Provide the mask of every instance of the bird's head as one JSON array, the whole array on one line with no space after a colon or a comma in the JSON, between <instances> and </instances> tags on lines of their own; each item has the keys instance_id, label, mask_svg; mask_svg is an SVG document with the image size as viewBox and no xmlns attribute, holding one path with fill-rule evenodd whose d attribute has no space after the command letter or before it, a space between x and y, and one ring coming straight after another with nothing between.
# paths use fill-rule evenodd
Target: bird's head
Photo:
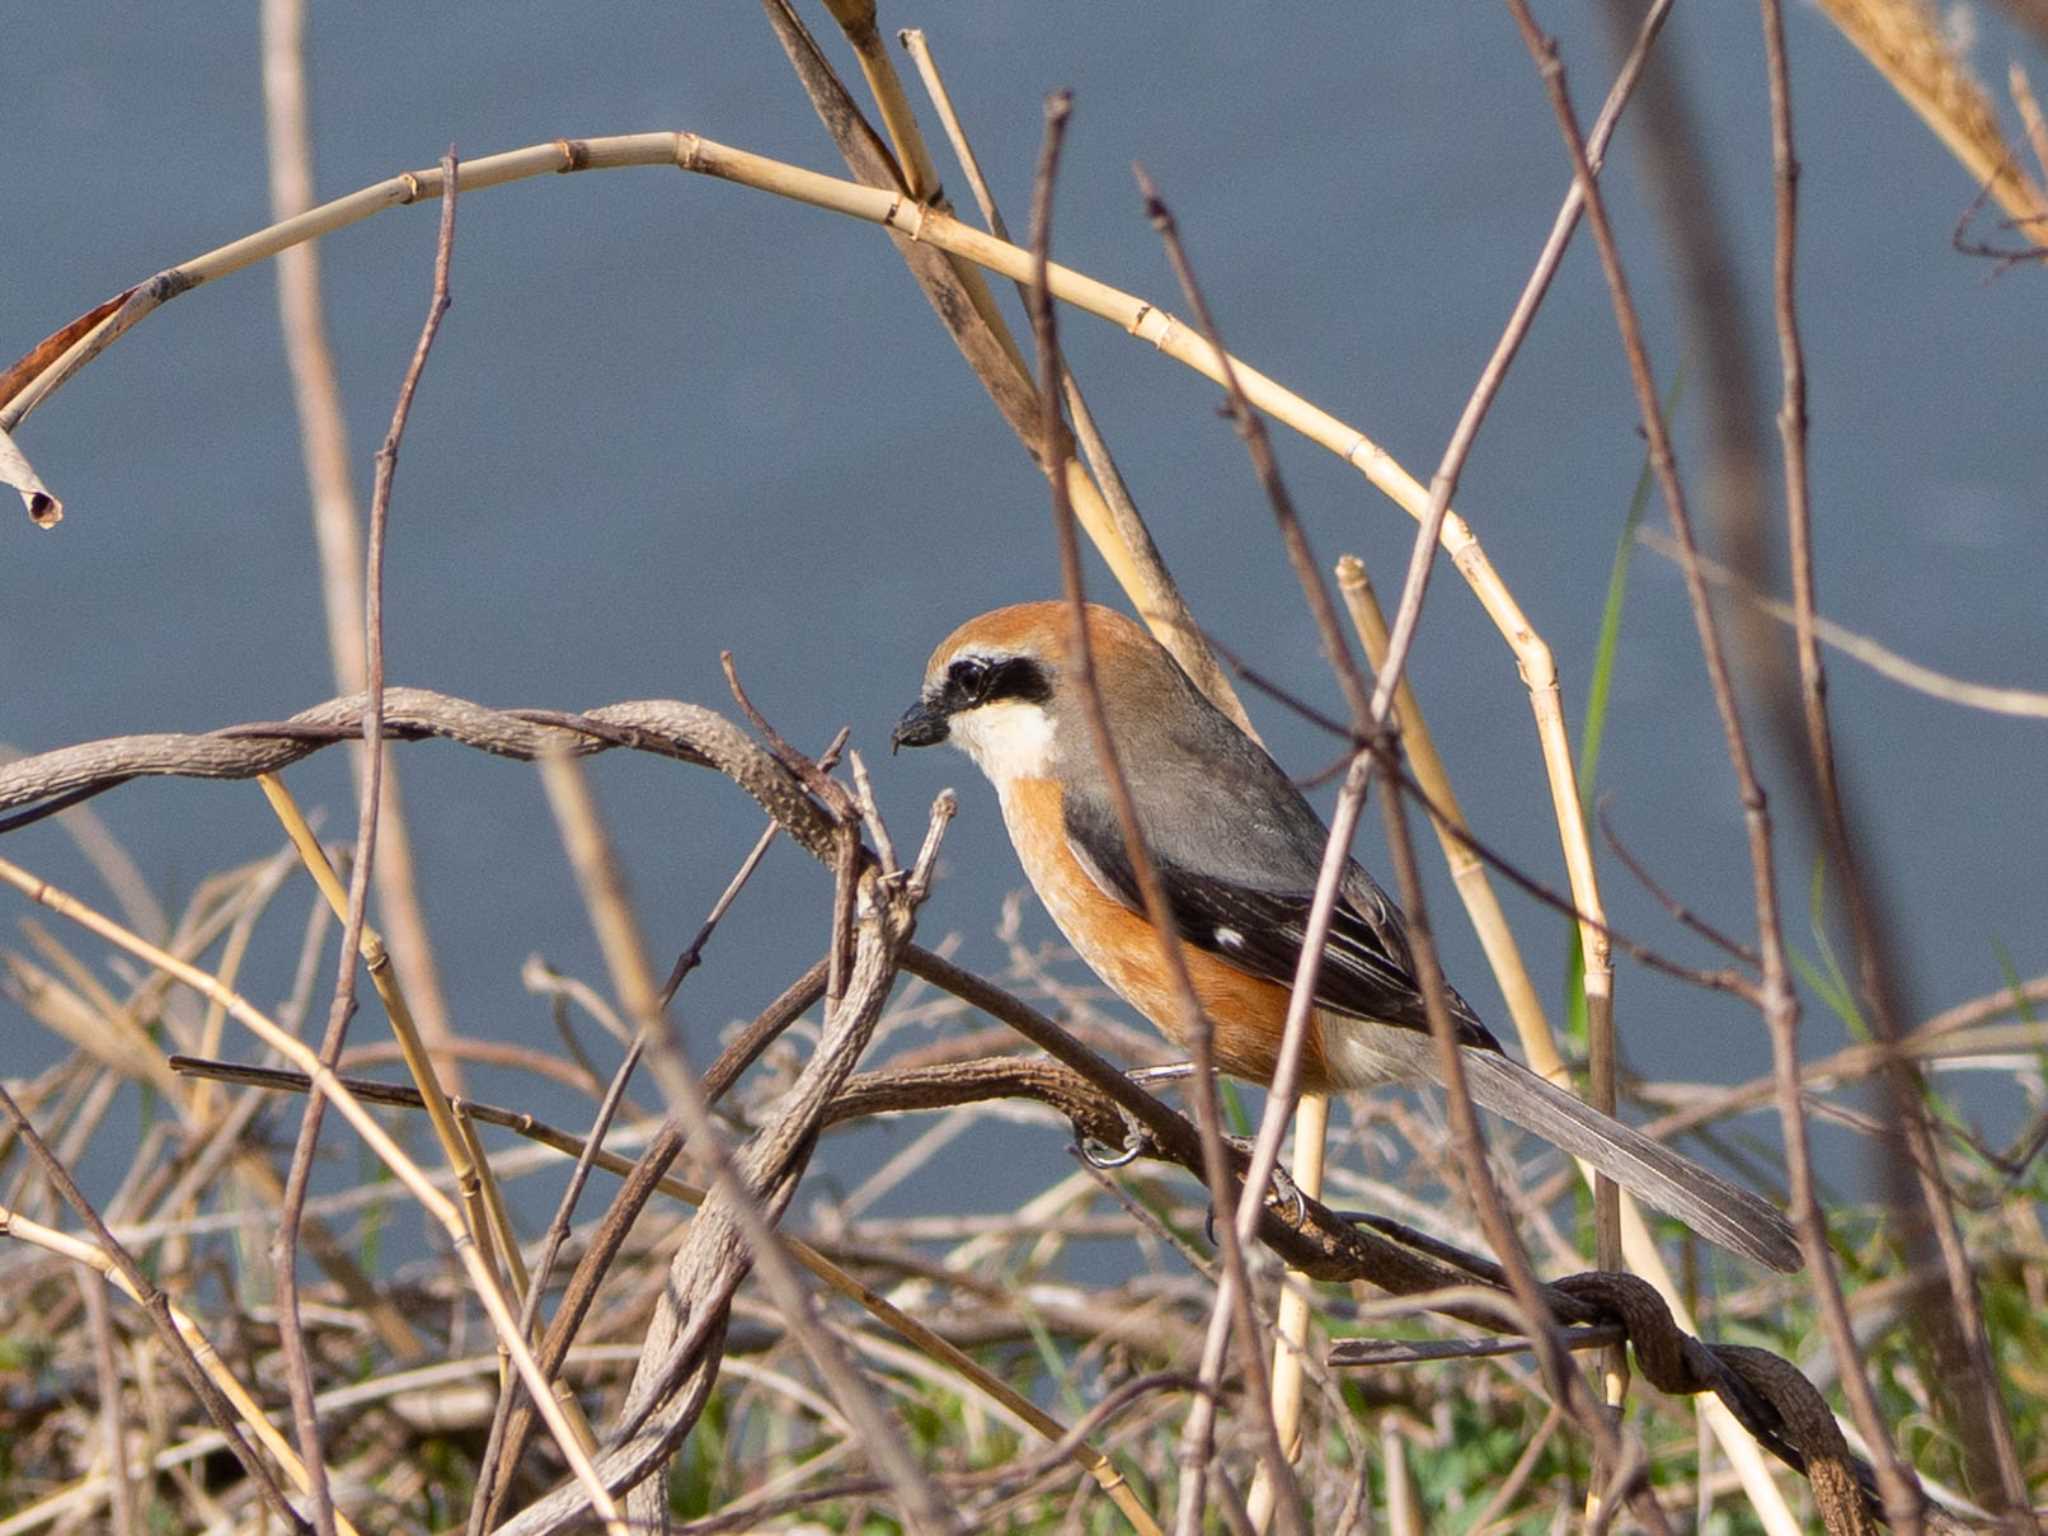
<instances>
[{"instance_id":1,"label":"bird's head","mask_svg":"<svg viewBox=\"0 0 2048 1536\"><path fill-rule=\"evenodd\" d=\"M949 741L966 751L998 789L1018 779L1044 777L1052 772L1062 746L1062 730L1086 733L1076 711L1065 708L1071 611L1064 602L1049 601L1003 607L966 622L940 643L929 661L919 699L902 717L892 734L892 746L928 746ZM1147 674L1164 662L1164 653L1137 624L1112 610L1091 604L1087 611L1091 644L1105 696L1115 710L1116 695L1145 687ZM1083 751L1088 737L1077 735Z\"/></svg>"}]
</instances>

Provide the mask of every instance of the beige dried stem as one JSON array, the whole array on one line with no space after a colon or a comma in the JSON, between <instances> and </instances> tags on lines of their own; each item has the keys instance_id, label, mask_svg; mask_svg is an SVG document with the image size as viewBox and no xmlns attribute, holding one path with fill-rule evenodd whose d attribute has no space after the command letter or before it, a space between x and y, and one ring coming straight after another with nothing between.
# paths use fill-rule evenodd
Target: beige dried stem
<instances>
[{"instance_id":1,"label":"beige dried stem","mask_svg":"<svg viewBox=\"0 0 2048 1536\"><path fill-rule=\"evenodd\" d=\"M361 926L359 952L384 1008L407 1068L423 1098L430 1122L459 1192L465 1227L496 1272L500 1261L517 1266L516 1253L509 1255L499 1244L489 1208L492 1203L503 1204L501 1195L484 1193L491 1178L488 1163L472 1155L472 1143L466 1138L415 1022L386 944L367 920ZM289 790L274 774L262 774L257 781L316 885L338 920L347 913L348 894ZM515 1289L515 1301L523 1301L523 1293Z\"/></svg>"},{"instance_id":2,"label":"beige dried stem","mask_svg":"<svg viewBox=\"0 0 2048 1536\"><path fill-rule=\"evenodd\" d=\"M940 179L900 79L877 28L875 0L826 0L826 5L852 47L878 107L894 151L894 171L905 192L913 199L950 214L953 207L943 194ZM1028 378L1028 368L1014 336L1009 330L981 273L969 264L953 260L950 267L986 328L1001 347L1016 379Z\"/></svg>"},{"instance_id":3,"label":"beige dried stem","mask_svg":"<svg viewBox=\"0 0 2048 1536\"><path fill-rule=\"evenodd\" d=\"M136 935L82 901L0 857L0 880L210 999L220 1002L235 1019L305 1072L447 1236L502 1344L506 1347L585 1494L613 1536L628 1536L627 1528L560 1409L519 1332L517 1320L494 1273L468 1232L461 1211L443 1195L311 1048L213 976Z\"/></svg>"},{"instance_id":4,"label":"beige dried stem","mask_svg":"<svg viewBox=\"0 0 2048 1536\"><path fill-rule=\"evenodd\" d=\"M1819 0L1820 9L1894 88L1973 177L2037 245L2043 237L2048 205L2039 185L2025 175L2020 160L2007 143L1989 98L1968 70L1934 8L1923 0Z\"/></svg>"},{"instance_id":5,"label":"beige dried stem","mask_svg":"<svg viewBox=\"0 0 2048 1536\"><path fill-rule=\"evenodd\" d=\"M233 1139L229 1119L208 1099L203 1082L190 1092L166 1068L160 1048L144 1029L159 1004L161 973L153 973L122 1003L42 925L27 921L23 926L32 946L58 969L62 982L18 955L0 957L22 1005L37 1021L131 1080L157 1088L193 1142ZM202 882L191 907L212 913L204 923L183 925L171 948L183 958L195 957L227 928L228 938L213 972L223 985L232 988L256 922L291 867L291 849L227 875L218 885L218 901L207 893L216 880ZM400 1310L370 1284L347 1249L318 1222L306 1224L306 1246L321 1269L354 1304L362 1308L386 1346L403 1362L424 1359L426 1349ZM225 1154L229 1166L252 1200L267 1208L277 1209L284 1191L281 1177L269 1158L254 1148L237 1147ZM196 1043L203 1053L217 1049L216 1008L208 1007ZM196 1200L202 1180L187 1177L174 1190L169 1209L185 1208ZM175 1242L162 1261L166 1272L174 1272L181 1262Z\"/></svg>"},{"instance_id":6,"label":"beige dried stem","mask_svg":"<svg viewBox=\"0 0 2048 1536\"><path fill-rule=\"evenodd\" d=\"M1083 517L1084 527L1112 570L1137 613L1207 697L1255 740L1258 735L1236 692L1204 638L1133 501L1071 369L1062 366L1062 387L1076 436L1107 509L1107 519ZM1002 213L982 171L923 32L913 29L899 35L911 55L989 232L1001 241L1010 239ZM1028 292L1019 282L1018 297L1029 312Z\"/></svg>"}]
</instances>

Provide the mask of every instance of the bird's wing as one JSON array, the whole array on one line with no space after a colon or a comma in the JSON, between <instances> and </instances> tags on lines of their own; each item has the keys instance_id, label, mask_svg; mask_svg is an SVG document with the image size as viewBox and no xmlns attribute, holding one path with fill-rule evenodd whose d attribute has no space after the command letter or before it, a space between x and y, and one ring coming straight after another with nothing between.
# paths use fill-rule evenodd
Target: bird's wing
<instances>
[{"instance_id":1,"label":"bird's wing","mask_svg":"<svg viewBox=\"0 0 2048 1536\"><path fill-rule=\"evenodd\" d=\"M1248 973L1291 986L1301 956L1313 899L1313 865L1304 884L1277 888L1232 880L1193 869L1154 849L1154 861L1181 938ZM1429 1027L1401 915L1361 867L1352 864L1334 912L1316 987L1318 1006L1351 1017L1428 1032ZM1062 806L1068 844L1080 864L1100 888L1129 909L1143 913L1143 898L1115 814L1097 800L1069 795ZM1497 1052L1499 1044L1458 995L1446 988L1462 1043Z\"/></svg>"}]
</instances>

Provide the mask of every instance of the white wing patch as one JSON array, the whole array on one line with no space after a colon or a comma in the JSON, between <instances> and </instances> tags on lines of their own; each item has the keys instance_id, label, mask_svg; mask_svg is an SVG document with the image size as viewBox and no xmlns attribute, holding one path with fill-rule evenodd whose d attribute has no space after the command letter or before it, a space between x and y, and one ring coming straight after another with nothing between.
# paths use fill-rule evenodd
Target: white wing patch
<instances>
[{"instance_id":1,"label":"white wing patch","mask_svg":"<svg viewBox=\"0 0 2048 1536\"><path fill-rule=\"evenodd\" d=\"M1245 946L1245 936L1237 929L1226 926L1219 926L1214 929L1214 937L1217 943L1227 949L1242 950Z\"/></svg>"}]
</instances>

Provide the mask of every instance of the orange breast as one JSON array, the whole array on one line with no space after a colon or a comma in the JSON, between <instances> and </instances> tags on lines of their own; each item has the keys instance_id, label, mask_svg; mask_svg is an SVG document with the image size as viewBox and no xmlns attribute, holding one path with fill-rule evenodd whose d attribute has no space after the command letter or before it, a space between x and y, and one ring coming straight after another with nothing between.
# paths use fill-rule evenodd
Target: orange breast
<instances>
[{"instance_id":1,"label":"orange breast","mask_svg":"<svg viewBox=\"0 0 2048 1536\"><path fill-rule=\"evenodd\" d=\"M1181 1012L1156 932L1145 919L1102 890L1073 855L1066 838L1059 785L1050 779L1015 780L1002 791L1002 810L1019 858L1040 900L1070 944L1102 980L1178 1045L1187 1047ZM1275 1069L1289 1001L1289 989L1238 969L1209 951L1185 943L1181 948L1196 997L1210 1020L1216 1065L1236 1077L1268 1083ZM1321 1092L1330 1086L1319 1020L1312 1015L1304 1053L1303 1088Z\"/></svg>"}]
</instances>

